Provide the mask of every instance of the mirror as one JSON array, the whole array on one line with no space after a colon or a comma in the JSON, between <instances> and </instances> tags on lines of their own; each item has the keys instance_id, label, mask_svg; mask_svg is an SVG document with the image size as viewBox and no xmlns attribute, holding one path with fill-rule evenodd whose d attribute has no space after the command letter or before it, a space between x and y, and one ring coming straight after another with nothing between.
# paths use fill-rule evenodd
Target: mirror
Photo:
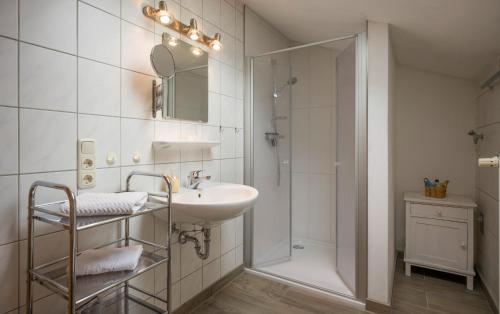
<instances>
[{"instance_id":1,"label":"mirror","mask_svg":"<svg viewBox=\"0 0 500 314\"><path fill-rule=\"evenodd\" d=\"M175 71L175 64L174 59L168 48L161 44L153 47L150 57L152 66L155 71L157 75L163 79L167 79L174 75Z\"/></svg>"},{"instance_id":2,"label":"mirror","mask_svg":"<svg viewBox=\"0 0 500 314\"><path fill-rule=\"evenodd\" d=\"M156 112L155 109L162 109L162 114L163 118L172 118L203 122L208 122L208 53L202 49L191 45L180 40L164 36L162 45L158 45L153 48L151 55L151 63L158 76L162 78L161 90L153 92L153 116Z\"/></svg>"}]
</instances>

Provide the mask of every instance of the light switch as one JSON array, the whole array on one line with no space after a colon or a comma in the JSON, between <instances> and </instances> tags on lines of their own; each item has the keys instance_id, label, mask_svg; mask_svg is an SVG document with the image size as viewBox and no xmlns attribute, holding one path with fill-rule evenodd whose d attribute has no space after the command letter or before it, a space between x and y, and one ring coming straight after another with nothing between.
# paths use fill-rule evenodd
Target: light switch
<instances>
[{"instance_id":1,"label":"light switch","mask_svg":"<svg viewBox=\"0 0 500 314\"><path fill-rule=\"evenodd\" d=\"M95 150L94 148L95 144L95 142L93 141L83 141L81 144L81 153L84 154L94 154Z\"/></svg>"}]
</instances>

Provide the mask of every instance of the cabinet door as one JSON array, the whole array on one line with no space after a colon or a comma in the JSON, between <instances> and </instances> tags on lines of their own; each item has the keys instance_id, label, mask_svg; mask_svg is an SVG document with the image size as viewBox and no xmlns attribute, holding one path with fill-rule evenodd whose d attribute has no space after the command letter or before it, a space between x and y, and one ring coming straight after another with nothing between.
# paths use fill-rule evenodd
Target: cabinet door
<instances>
[{"instance_id":1,"label":"cabinet door","mask_svg":"<svg viewBox=\"0 0 500 314\"><path fill-rule=\"evenodd\" d=\"M465 223L440 220L423 218L411 217L409 234L410 238L409 258L415 261L421 262L430 266L441 266L464 270L467 269L467 224Z\"/></svg>"}]
</instances>

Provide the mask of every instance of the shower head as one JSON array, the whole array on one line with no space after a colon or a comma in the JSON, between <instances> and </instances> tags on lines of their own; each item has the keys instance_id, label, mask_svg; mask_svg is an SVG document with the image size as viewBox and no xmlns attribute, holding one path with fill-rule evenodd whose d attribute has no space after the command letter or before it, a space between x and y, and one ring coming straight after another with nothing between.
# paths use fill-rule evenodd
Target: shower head
<instances>
[{"instance_id":1,"label":"shower head","mask_svg":"<svg viewBox=\"0 0 500 314\"><path fill-rule=\"evenodd\" d=\"M297 77L291 77L291 78L287 80L285 84L284 84L278 88L274 90L273 95L274 98L278 98L279 97L281 92L286 86L290 86L296 84L298 80Z\"/></svg>"}]
</instances>

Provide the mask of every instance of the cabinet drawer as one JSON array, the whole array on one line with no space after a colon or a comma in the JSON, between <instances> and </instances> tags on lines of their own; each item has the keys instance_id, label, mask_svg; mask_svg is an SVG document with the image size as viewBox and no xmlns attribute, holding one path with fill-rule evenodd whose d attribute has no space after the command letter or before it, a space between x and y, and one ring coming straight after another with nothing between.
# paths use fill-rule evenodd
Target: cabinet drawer
<instances>
[{"instance_id":1,"label":"cabinet drawer","mask_svg":"<svg viewBox=\"0 0 500 314\"><path fill-rule=\"evenodd\" d=\"M411 207L410 215L414 217L432 218L437 219L460 220L467 220L467 214L468 210L464 208L460 208L443 206L432 205L416 204L412 204Z\"/></svg>"}]
</instances>

